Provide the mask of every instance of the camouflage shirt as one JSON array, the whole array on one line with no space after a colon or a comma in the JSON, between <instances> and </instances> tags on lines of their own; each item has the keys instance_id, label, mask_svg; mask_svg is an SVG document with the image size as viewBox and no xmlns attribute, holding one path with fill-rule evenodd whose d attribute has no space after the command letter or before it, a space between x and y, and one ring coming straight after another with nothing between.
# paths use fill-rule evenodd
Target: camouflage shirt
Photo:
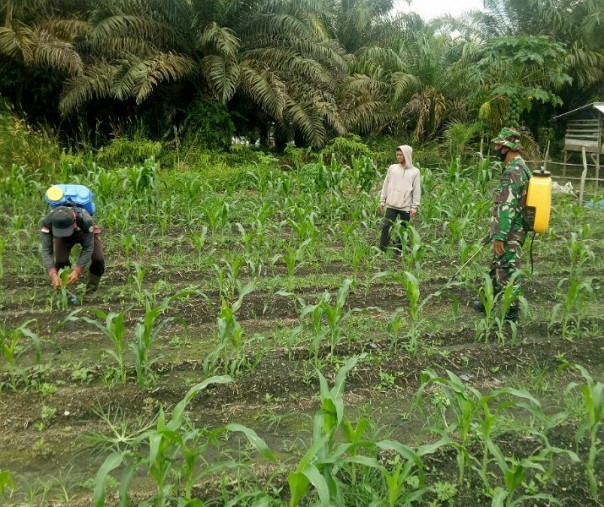
<instances>
[{"instance_id":1,"label":"camouflage shirt","mask_svg":"<svg viewBox=\"0 0 604 507\"><path fill-rule=\"evenodd\" d=\"M498 187L495 193L493 212L491 222L491 234L493 240L511 241L519 239L523 231L522 209L525 205L530 175L530 171L524 160L519 156L510 160L508 164L502 173Z\"/></svg>"}]
</instances>

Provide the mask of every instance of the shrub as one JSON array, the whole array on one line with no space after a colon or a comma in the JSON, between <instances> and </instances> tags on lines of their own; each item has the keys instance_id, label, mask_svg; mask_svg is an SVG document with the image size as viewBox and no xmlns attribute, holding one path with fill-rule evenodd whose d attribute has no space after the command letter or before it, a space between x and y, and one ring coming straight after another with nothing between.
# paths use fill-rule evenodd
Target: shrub
<instances>
[{"instance_id":1,"label":"shrub","mask_svg":"<svg viewBox=\"0 0 604 507\"><path fill-rule=\"evenodd\" d=\"M233 136L235 131L235 127L226 106L219 101L215 100L198 100L193 103L190 112L185 121L183 127L184 146L193 146L213 150L221 150L226 151L230 150Z\"/></svg>"},{"instance_id":2,"label":"shrub","mask_svg":"<svg viewBox=\"0 0 604 507\"><path fill-rule=\"evenodd\" d=\"M160 143L146 138L139 132L137 131L131 140L126 137L117 137L107 146L101 148L97 154L97 160L112 165L121 165L142 164L147 160L153 158L157 159L160 155L162 151L162 147Z\"/></svg>"},{"instance_id":3,"label":"shrub","mask_svg":"<svg viewBox=\"0 0 604 507\"><path fill-rule=\"evenodd\" d=\"M55 169L60 156L60 150L52 132L48 129L44 128L35 129L13 113L5 103L0 109L0 166L9 169L14 164L26 167L32 170L42 169L46 170Z\"/></svg>"},{"instance_id":4,"label":"shrub","mask_svg":"<svg viewBox=\"0 0 604 507\"><path fill-rule=\"evenodd\" d=\"M368 146L362 142L362 139L356 135L351 135L347 137L338 137L333 140L321 151L327 164L330 160L330 155L335 156L337 161L346 164L350 165L353 159L357 159L362 156L371 157L372 153Z\"/></svg>"}]
</instances>

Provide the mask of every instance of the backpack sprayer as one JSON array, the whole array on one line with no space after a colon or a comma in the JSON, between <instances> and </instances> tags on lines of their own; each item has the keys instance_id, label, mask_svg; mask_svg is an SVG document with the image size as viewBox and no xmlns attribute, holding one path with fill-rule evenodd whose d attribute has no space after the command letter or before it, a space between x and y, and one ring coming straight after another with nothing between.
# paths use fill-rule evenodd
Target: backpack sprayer
<instances>
[{"instance_id":1,"label":"backpack sprayer","mask_svg":"<svg viewBox=\"0 0 604 507\"><path fill-rule=\"evenodd\" d=\"M59 206L75 206L83 208L92 216L95 214L96 208L93 198L93 194L91 190L84 185L76 184L57 184L49 187L45 194L45 199L49 204L51 208L55 208Z\"/></svg>"}]
</instances>

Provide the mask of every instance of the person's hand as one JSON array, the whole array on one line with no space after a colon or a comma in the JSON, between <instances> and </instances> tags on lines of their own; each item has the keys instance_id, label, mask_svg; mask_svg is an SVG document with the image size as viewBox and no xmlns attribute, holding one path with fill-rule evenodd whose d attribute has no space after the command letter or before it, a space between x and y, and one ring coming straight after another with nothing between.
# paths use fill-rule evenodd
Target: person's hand
<instances>
[{"instance_id":1,"label":"person's hand","mask_svg":"<svg viewBox=\"0 0 604 507\"><path fill-rule=\"evenodd\" d=\"M496 256L499 256L503 254L505 250L504 247L504 242L501 240L494 240L493 245L493 251Z\"/></svg>"},{"instance_id":2,"label":"person's hand","mask_svg":"<svg viewBox=\"0 0 604 507\"><path fill-rule=\"evenodd\" d=\"M76 269L75 269L70 272L68 279L68 284L67 282L68 287L69 287L76 283L78 280L80 276L80 270Z\"/></svg>"},{"instance_id":3,"label":"person's hand","mask_svg":"<svg viewBox=\"0 0 604 507\"><path fill-rule=\"evenodd\" d=\"M417 212L417 210L413 209L411 209L409 213L410 217L410 218L414 218L416 216Z\"/></svg>"},{"instance_id":4,"label":"person's hand","mask_svg":"<svg viewBox=\"0 0 604 507\"><path fill-rule=\"evenodd\" d=\"M380 203L379 206L380 213L384 214L385 205L384 203Z\"/></svg>"},{"instance_id":5,"label":"person's hand","mask_svg":"<svg viewBox=\"0 0 604 507\"><path fill-rule=\"evenodd\" d=\"M55 290L60 290L61 286L61 280L58 274L59 273L54 273L50 275L52 288Z\"/></svg>"}]
</instances>

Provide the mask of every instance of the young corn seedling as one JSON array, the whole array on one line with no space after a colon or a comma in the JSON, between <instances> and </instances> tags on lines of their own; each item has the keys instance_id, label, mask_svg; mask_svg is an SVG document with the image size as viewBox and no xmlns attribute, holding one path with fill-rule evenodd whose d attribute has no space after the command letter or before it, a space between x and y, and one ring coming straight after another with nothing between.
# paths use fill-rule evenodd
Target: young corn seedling
<instances>
[{"instance_id":1,"label":"young corn seedling","mask_svg":"<svg viewBox=\"0 0 604 507\"><path fill-rule=\"evenodd\" d=\"M105 353L114 359L116 363L115 367L108 370L104 377L111 382L114 380L125 383L127 379L126 374L126 367L125 352L126 348L125 339L126 335L125 318L126 313L111 313L107 314L99 309L94 312L98 320L82 316L77 316L77 311L70 314L65 321L76 321L81 320L95 327L99 330L111 341L113 348L109 349L105 349Z\"/></svg>"},{"instance_id":2,"label":"young corn seedling","mask_svg":"<svg viewBox=\"0 0 604 507\"><path fill-rule=\"evenodd\" d=\"M62 268L59 272L59 276L61 280L61 286L59 290L55 291L50 295L49 302L51 309L55 308L59 310L67 310L69 306L78 303L78 298L73 293L71 288L68 287L68 280L70 272L70 268Z\"/></svg>"},{"instance_id":3,"label":"young corn seedling","mask_svg":"<svg viewBox=\"0 0 604 507\"><path fill-rule=\"evenodd\" d=\"M33 319L24 323L19 327L12 329L0 325L0 349L2 357L8 371L9 379L8 384L13 391L17 389L19 378L23 381L26 386L30 383L27 374L17 364L18 357L24 352L25 348L22 344L23 338L30 338L36 352L36 362L39 363L41 359L41 342L37 334L31 331L28 326L34 321Z\"/></svg>"},{"instance_id":4,"label":"young corn seedling","mask_svg":"<svg viewBox=\"0 0 604 507\"><path fill-rule=\"evenodd\" d=\"M504 343L506 340L506 327L511 328L511 336L510 341L511 345L515 345L518 333L518 327L516 322L512 321L507 321L506 318L513 304L518 305L520 316L527 314L528 303L525 298L519 294L519 290L515 283L516 278L521 275L516 272L506 287L497 295L496 300L501 302L501 313L495 317L496 327L497 325L496 335L500 342Z\"/></svg>"},{"instance_id":5,"label":"young corn seedling","mask_svg":"<svg viewBox=\"0 0 604 507\"><path fill-rule=\"evenodd\" d=\"M350 311L345 311L344 306L352 283L352 279L346 279L338 292L335 304L331 306L328 299L322 302L324 313L327 323L329 329L328 334L330 342L330 354L333 355L337 344L341 338L341 327L346 318L350 315Z\"/></svg>"},{"instance_id":6,"label":"young corn seedling","mask_svg":"<svg viewBox=\"0 0 604 507\"><path fill-rule=\"evenodd\" d=\"M419 340L423 329L428 322L422 315L423 308L432 298L440 296L441 291L430 294L421 301L419 282L413 273L406 271L404 272L381 272L376 274L371 280L372 282L379 279L386 278L392 278L400 283L405 292L408 304L406 311L408 319L409 328L404 337L409 339L406 347L411 354L416 354L419 349Z\"/></svg>"},{"instance_id":7,"label":"young corn seedling","mask_svg":"<svg viewBox=\"0 0 604 507\"><path fill-rule=\"evenodd\" d=\"M592 286L593 279L591 278L582 281L576 278L564 278L558 284L558 289L562 288L568 282L568 287L565 295L565 299L563 303L559 303L554 306L549 324L550 329L557 324L561 324L562 328L562 336L566 338L570 336L581 337L583 333L582 326L582 322L584 318L588 313L588 304L592 299L594 295L593 284Z\"/></svg>"},{"instance_id":8,"label":"young corn seedling","mask_svg":"<svg viewBox=\"0 0 604 507\"><path fill-rule=\"evenodd\" d=\"M604 422L604 383L595 381L583 366L575 364L574 366L581 374L584 380L584 384L572 383L566 389L566 394L571 394L577 389L581 391L583 406L583 418L575 436L577 447L587 434L589 446L588 458L585 464L585 472L589 483L591 495L594 501L598 502L599 496L599 481L602 477L597 475L596 468L596 460L599 455L604 453L604 443L599 439L598 433Z\"/></svg>"},{"instance_id":9,"label":"young corn seedling","mask_svg":"<svg viewBox=\"0 0 604 507\"><path fill-rule=\"evenodd\" d=\"M289 473L288 478L290 497L290 507L297 507L309 493L310 483L314 486L322 505L344 505L341 481L338 477L338 472L346 462L361 462L368 466L378 467L377 461L345 454L353 445L349 443L337 444L336 433L344 422L344 403L343 398L346 375L358 363L359 357L352 357L339 370L332 388L330 389L324 376L319 372L321 404L321 410L315 415L313 423L313 436L307 451L293 471Z\"/></svg>"},{"instance_id":10,"label":"young corn seedling","mask_svg":"<svg viewBox=\"0 0 604 507\"><path fill-rule=\"evenodd\" d=\"M142 320L136 323L134 334L135 342L130 344L130 348L134 354L136 375L138 384L143 387L153 384L158 377L151 367L158 360L150 357L151 349L161 330L165 325L175 319L171 317L165 319L156 325L157 320L162 313L167 310L175 299L180 297L190 291L182 291L171 297L166 298L156 307L147 307L145 315Z\"/></svg>"},{"instance_id":11,"label":"young corn seedling","mask_svg":"<svg viewBox=\"0 0 604 507\"><path fill-rule=\"evenodd\" d=\"M202 208L205 220L210 230L213 242L217 241L219 232L221 232L223 228L228 222L230 207L229 203L226 201L222 201L217 198L207 206Z\"/></svg>"},{"instance_id":12,"label":"young corn seedling","mask_svg":"<svg viewBox=\"0 0 604 507\"><path fill-rule=\"evenodd\" d=\"M198 256L199 261L201 262L202 255L206 246L208 229L206 226L202 226L199 232L193 232L190 236L190 240L196 251Z\"/></svg>"},{"instance_id":13,"label":"young corn seedling","mask_svg":"<svg viewBox=\"0 0 604 507\"><path fill-rule=\"evenodd\" d=\"M196 428L186 415L186 409L194 397L209 385L230 383L232 379L227 376L214 376L191 388L174 409L170 418L161 409L154 428L144 429L132 439L125 450L112 453L107 457L97 473L95 482L94 501L96 506L104 506L108 481L111 473L120 467L124 470L120 480L119 495L121 505L130 505L129 489L131 480L137 472L143 472L155 482L156 493L147 500L148 504L160 507L171 505L195 505L199 504L192 498L192 486L208 475L239 466L231 461L223 461L210 465L203 455L203 451L216 444L218 435L230 432L242 433L249 444L268 460L274 461L274 456L264 441L252 430L240 424L230 424L212 431ZM184 483L184 492L179 488L181 479Z\"/></svg>"},{"instance_id":14,"label":"young corn seedling","mask_svg":"<svg viewBox=\"0 0 604 507\"><path fill-rule=\"evenodd\" d=\"M503 476L504 487L497 486L492 493L492 507L513 507L521 505L533 504L537 500L545 500L549 505L553 504L563 506L561 502L549 494L536 492L526 492L520 495L517 494L526 481L529 470L533 470L545 475L546 471L542 464L544 462L551 467L552 457L557 454L564 454L573 461L578 461L578 457L574 453L561 449L546 447L536 454L526 458L508 457L504 455L500 448L490 439L486 444L493 458L492 463L496 464Z\"/></svg>"},{"instance_id":15,"label":"young corn seedling","mask_svg":"<svg viewBox=\"0 0 604 507\"><path fill-rule=\"evenodd\" d=\"M233 375L238 376L242 368L246 363L246 358L243 352L242 341L244 331L236 318L236 313L242 306L244 297L255 289L255 284L252 282L243 287L238 299L234 303L230 304L223 298L220 312L217 319L218 331L218 344L208 355L204 361L203 368L207 375L217 371L218 366L221 366L223 370Z\"/></svg>"},{"instance_id":16,"label":"young corn seedling","mask_svg":"<svg viewBox=\"0 0 604 507\"><path fill-rule=\"evenodd\" d=\"M290 246L287 246L284 254L281 254L281 258L285 264L287 269L288 284L289 288L293 288L295 280L294 278L296 273L304 264L304 260L307 246L311 243L311 239L306 239L294 247Z\"/></svg>"},{"instance_id":17,"label":"young corn seedling","mask_svg":"<svg viewBox=\"0 0 604 507\"><path fill-rule=\"evenodd\" d=\"M315 224L315 219L316 215L315 211L308 211L307 209L296 207L294 211L295 218L288 218L287 220L292 228L298 236L298 242L301 243L308 239L310 239L312 243L319 238L320 231Z\"/></svg>"},{"instance_id":18,"label":"young corn seedling","mask_svg":"<svg viewBox=\"0 0 604 507\"><path fill-rule=\"evenodd\" d=\"M238 254L229 255L230 262L226 255L222 260L224 265L220 266L214 263L213 268L217 276L217 281L221 296L227 300L232 299L236 292L241 291L241 284L238 280L241 269L245 263L245 256Z\"/></svg>"},{"instance_id":19,"label":"young corn seedling","mask_svg":"<svg viewBox=\"0 0 604 507\"><path fill-rule=\"evenodd\" d=\"M475 341L487 341L490 335L492 327L495 322L495 314L494 309L496 298L492 281L489 275L485 273L482 274L483 283L478 292L478 297L484 307L484 317L475 323Z\"/></svg>"}]
</instances>

